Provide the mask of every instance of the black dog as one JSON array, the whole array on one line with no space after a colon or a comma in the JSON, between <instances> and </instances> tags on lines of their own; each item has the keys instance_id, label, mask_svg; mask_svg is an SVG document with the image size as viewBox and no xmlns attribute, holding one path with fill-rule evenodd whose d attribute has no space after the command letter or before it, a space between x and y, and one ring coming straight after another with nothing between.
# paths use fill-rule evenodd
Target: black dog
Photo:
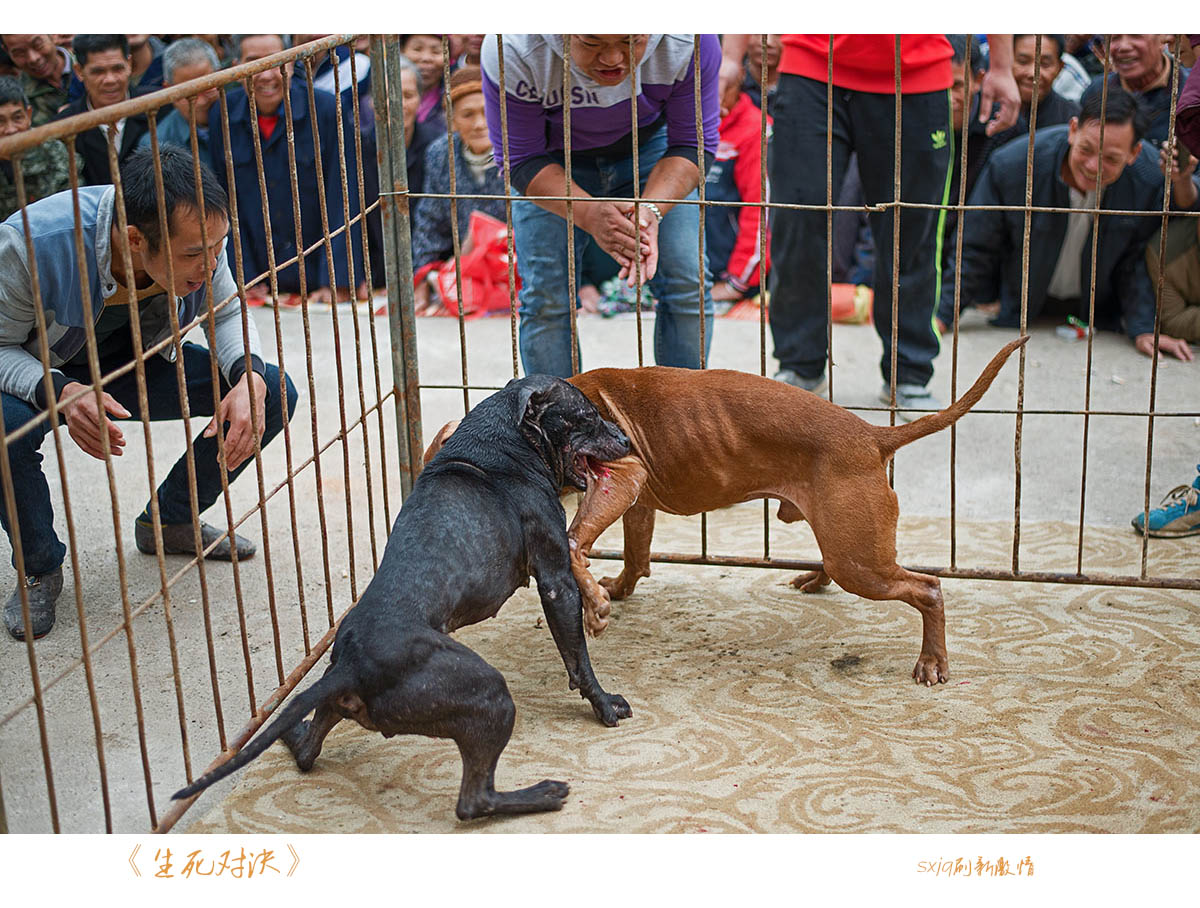
<instances>
[{"instance_id":1,"label":"black dog","mask_svg":"<svg viewBox=\"0 0 1200 908\"><path fill-rule=\"evenodd\" d=\"M464 771L456 811L459 819L560 809L569 789L564 782L545 780L521 791L497 792L493 773L514 725L515 708L502 675L475 653L447 635L456 629L494 616L516 588L535 578L547 622L567 669L570 685L589 700L597 717L610 727L633 714L624 698L604 692L590 667L583 630L580 594L570 566L565 516L558 494L565 485L584 489L598 463L627 455L630 441L615 425L602 419L584 395L566 382L544 375L514 381L473 409L441 451L424 469L394 523L378 572L337 631L328 668L320 680L294 699L266 729L231 760L173 795L188 798L249 762L282 736L303 772L311 768L329 731L344 717L385 735L412 734L454 739L460 751ZM312 722L301 718L316 709Z\"/></svg>"}]
</instances>

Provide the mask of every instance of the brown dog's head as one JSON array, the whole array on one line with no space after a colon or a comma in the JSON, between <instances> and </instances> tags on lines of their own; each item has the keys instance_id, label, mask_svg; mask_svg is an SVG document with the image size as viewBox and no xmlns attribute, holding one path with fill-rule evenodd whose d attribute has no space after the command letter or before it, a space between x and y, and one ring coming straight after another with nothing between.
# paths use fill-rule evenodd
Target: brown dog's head
<instances>
[{"instance_id":1,"label":"brown dog's head","mask_svg":"<svg viewBox=\"0 0 1200 908\"><path fill-rule=\"evenodd\" d=\"M586 490L588 476L595 473L599 463L624 457L630 450L629 439L616 425L602 418L596 408L583 393L562 379L544 375L534 375L510 382L504 390L516 394L516 416L520 432L539 454L550 470L560 488L569 485L581 490Z\"/></svg>"}]
</instances>

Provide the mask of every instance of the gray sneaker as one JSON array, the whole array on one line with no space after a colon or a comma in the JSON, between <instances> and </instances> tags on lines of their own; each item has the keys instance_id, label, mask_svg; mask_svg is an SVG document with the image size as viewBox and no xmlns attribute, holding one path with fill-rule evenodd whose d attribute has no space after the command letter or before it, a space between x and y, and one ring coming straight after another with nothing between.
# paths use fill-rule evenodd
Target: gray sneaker
<instances>
[{"instance_id":1,"label":"gray sneaker","mask_svg":"<svg viewBox=\"0 0 1200 908\"><path fill-rule=\"evenodd\" d=\"M52 572L41 575L27 575L25 583L28 601L31 625L34 639L43 638L52 628L55 621L55 606L63 585L63 574L61 566ZM26 630L23 620L20 585L8 598L4 611L4 622L11 636L18 640L25 640Z\"/></svg>"},{"instance_id":2,"label":"gray sneaker","mask_svg":"<svg viewBox=\"0 0 1200 908\"><path fill-rule=\"evenodd\" d=\"M899 383L896 387L896 401L897 419L908 422L928 414L914 411L918 410L935 411L943 409L943 404L924 386L908 383ZM887 405L891 403L891 394L890 385L885 383L882 387L880 394L880 400Z\"/></svg>"},{"instance_id":3,"label":"gray sneaker","mask_svg":"<svg viewBox=\"0 0 1200 908\"><path fill-rule=\"evenodd\" d=\"M793 369L782 369L774 375L774 380L817 394L821 394L826 390L828 385L824 370L820 375L813 378L800 377Z\"/></svg>"}]
</instances>

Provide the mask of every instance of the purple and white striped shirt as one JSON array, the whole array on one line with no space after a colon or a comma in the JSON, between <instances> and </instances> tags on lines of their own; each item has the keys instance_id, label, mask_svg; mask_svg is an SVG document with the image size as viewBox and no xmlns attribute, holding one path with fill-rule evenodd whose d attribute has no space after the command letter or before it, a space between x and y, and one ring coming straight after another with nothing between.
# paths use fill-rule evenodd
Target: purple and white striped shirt
<instances>
[{"instance_id":1,"label":"purple and white striped shirt","mask_svg":"<svg viewBox=\"0 0 1200 908\"><path fill-rule=\"evenodd\" d=\"M505 87L507 98L508 147L513 185L523 192L529 181L563 151L563 51L561 35L504 35ZM696 132L694 34L658 34L649 36L646 51L636 69L639 131L665 121L668 149L664 156L678 155L695 159L699 143ZM629 78L614 86L598 85L572 64L571 75L571 151L585 153L632 143ZM717 35L701 35L699 43L701 84L700 95L706 157L710 159L718 148L719 105L718 80L721 52ZM495 35L488 35L482 49L483 83L488 124L497 165L503 167L498 58Z\"/></svg>"}]
</instances>

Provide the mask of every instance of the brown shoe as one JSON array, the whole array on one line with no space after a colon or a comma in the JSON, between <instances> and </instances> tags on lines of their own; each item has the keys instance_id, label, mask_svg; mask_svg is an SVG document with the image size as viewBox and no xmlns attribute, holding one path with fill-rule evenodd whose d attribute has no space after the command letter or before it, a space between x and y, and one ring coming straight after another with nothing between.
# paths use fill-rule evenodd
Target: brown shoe
<instances>
[{"instance_id":1,"label":"brown shoe","mask_svg":"<svg viewBox=\"0 0 1200 908\"><path fill-rule=\"evenodd\" d=\"M194 532L192 523L179 524L162 524L163 554L178 554L195 555ZM139 551L145 554L157 554L152 522L139 519L135 521L135 542ZM205 557L209 560L232 561L230 537L226 536ZM235 533L232 537L236 540L238 561L252 557L256 551L255 543ZM206 549L224 533L216 527L201 521L200 527L202 547Z\"/></svg>"}]
</instances>

